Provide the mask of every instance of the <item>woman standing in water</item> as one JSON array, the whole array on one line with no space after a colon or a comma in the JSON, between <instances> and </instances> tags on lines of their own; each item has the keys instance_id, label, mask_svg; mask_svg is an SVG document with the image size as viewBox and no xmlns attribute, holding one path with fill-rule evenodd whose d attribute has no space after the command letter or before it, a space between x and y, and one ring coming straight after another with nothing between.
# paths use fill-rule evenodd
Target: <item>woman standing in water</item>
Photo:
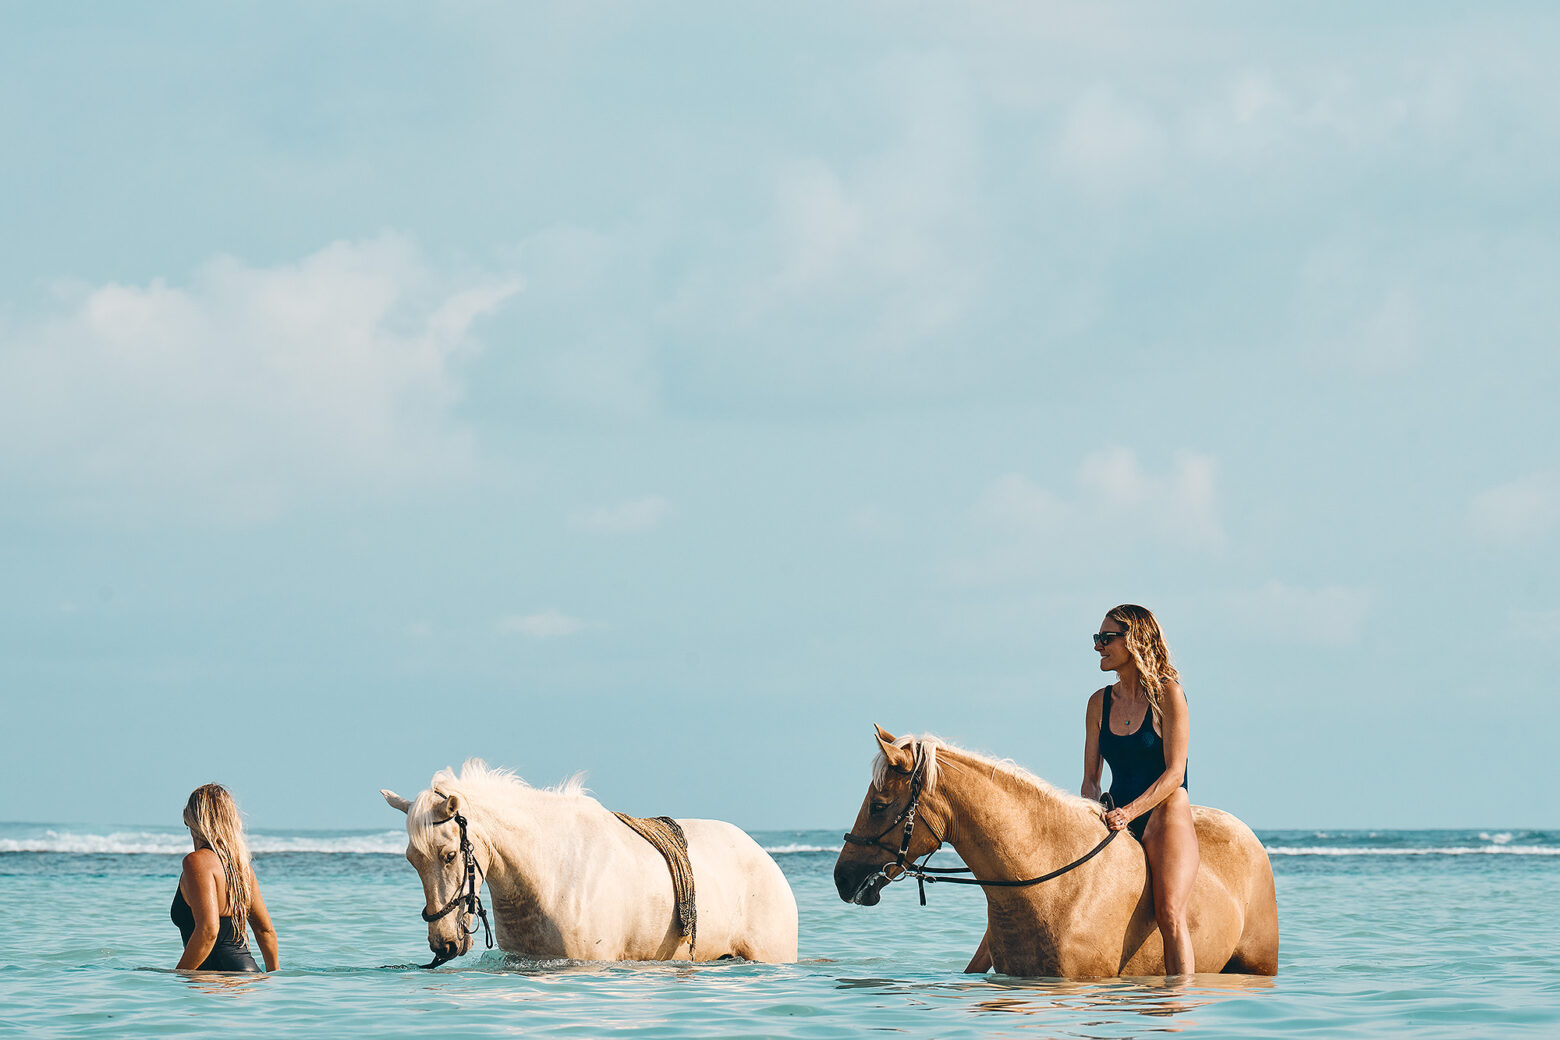
<instances>
[{"instance_id":1,"label":"woman standing in water","mask_svg":"<svg viewBox=\"0 0 1560 1040\"><path fill-rule=\"evenodd\" d=\"M228 791L219 784L206 784L191 793L182 816L194 842L194 850L184 857L180 879L170 912L171 920L179 928L185 947L176 969L254 973L260 970L248 949L248 930L252 925L268 971L278 968L277 937L252 869L249 850L237 806Z\"/></svg>"},{"instance_id":2,"label":"woman standing in water","mask_svg":"<svg viewBox=\"0 0 1560 1040\"><path fill-rule=\"evenodd\" d=\"M1200 858L1187 787L1188 711L1185 697L1156 617L1144 607L1128 604L1111 609L1093 639L1101 671L1115 671L1118 681L1093 693L1086 714L1082 796L1099 801L1102 758L1111 768L1111 797L1114 804L1102 817L1111 831L1130 830L1146 850L1157 922L1163 940L1167 975L1191 974L1196 969L1186 911ZM981 973L992 967L987 942L984 938L966 972Z\"/></svg>"}]
</instances>

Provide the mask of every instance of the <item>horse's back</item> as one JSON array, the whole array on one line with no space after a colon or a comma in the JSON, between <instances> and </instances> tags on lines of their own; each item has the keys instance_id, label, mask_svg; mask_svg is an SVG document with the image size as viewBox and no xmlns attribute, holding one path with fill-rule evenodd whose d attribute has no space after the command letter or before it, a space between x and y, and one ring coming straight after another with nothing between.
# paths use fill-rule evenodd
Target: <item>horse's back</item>
<instances>
[{"instance_id":1,"label":"horse's back","mask_svg":"<svg viewBox=\"0 0 1560 1040\"><path fill-rule=\"evenodd\" d=\"M1226 972L1272 975L1277 971L1278 928L1275 886L1270 863L1265 849L1247 825L1230 813L1210 807L1193 805L1192 809L1198 840L1202 869L1219 882L1240 910L1242 921L1241 933L1227 962L1219 969Z\"/></svg>"},{"instance_id":2,"label":"horse's back","mask_svg":"<svg viewBox=\"0 0 1560 1040\"><path fill-rule=\"evenodd\" d=\"M714 820L678 820L687 838L696 883L702 945L706 906L716 913L729 931L730 952L749 960L774 962L795 961L797 953L798 915L794 894L775 860L749 834L730 823Z\"/></svg>"}]
</instances>

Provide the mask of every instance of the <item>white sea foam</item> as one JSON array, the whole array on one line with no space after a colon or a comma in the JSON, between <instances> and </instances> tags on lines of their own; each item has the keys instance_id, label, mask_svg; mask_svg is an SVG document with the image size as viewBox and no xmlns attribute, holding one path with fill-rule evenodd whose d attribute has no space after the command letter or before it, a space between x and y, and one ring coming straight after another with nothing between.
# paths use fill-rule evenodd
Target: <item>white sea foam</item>
<instances>
[{"instance_id":1,"label":"white sea foam","mask_svg":"<svg viewBox=\"0 0 1560 1040\"><path fill-rule=\"evenodd\" d=\"M34 835L0 838L0 853L129 854L185 854L191 849L189 834L146 831L118 831L107 833L79 833L49 829ZM380 854L403 854L406 846L405 832L397 830L379 833L346 835L300 835L280 836L251 834L248 841L254 853Z\"/></svg>"},{"instance_id":2,"label":"white sea foam","mask_svg":"<svg viewBox=\"0 0 1560 1040\"><path fill-rule=\"evenodd\" d=\"M187 833L164 830L90 829L0 824L0 853L44 853L90 855L140 854L182 855L191 849ZM1266 851L1274 857L1445 856L1485 855L1560 856L1560 844L1519 845L1511 832L1467 832L1456 845L1374 844L1363 834L1364 842L1338 845L1297 842L1270 845ZM396 829L379 832L272 834L249 834L252 851L262 855L284 853L402 855L406 844L405 832ZM840 844L785 840L776 835L766 844L759 835L763 850L772 855L838 853Z\"/></svg>"},{"instance_id":3,"label":"white sea foam","mask_svg":"<svg viewBox=\"0 0 1560 1040\"><path fill-rule=\"evenodd\" d=\"M1443 856L1500 854L1515 855L1548 856L1560 855L1560 846L1529 846L1489 845L1484 846L1432 847L1391 847L1369 846L1334 847L1304 846L1275 846L1265 849L1269 856Z\"/></svg>"}]
</instances>

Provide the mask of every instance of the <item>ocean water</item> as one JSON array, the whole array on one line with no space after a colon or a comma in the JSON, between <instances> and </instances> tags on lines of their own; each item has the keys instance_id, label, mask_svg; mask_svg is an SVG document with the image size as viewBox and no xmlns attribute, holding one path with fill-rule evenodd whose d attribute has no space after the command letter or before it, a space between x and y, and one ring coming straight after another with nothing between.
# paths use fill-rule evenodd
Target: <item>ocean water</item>
<instances>
[{"instance_id":1,"label":"ocean water","mask_svg":"<svg viewBox=\"0 0 1560 1040\"><path fill-rule=\"evenodd\" d=\"M181 947L166 914L188 839L184 830L0 823L0 1035L43 1038L212 1036L237 1037L857 1037L871 1032L924 1037L1142 1037L1179 1033L1202 1037L1551 1037L1560 1035L1560 831L1261 832L1276 872L1282 936L1280 974L1274 980L1204 975L1176 985L1154 978L1080 982L961 975L983 929L984 899L974 888L932 887L924 909L909 882L892 885L877 908L852 907L838 900L831 879L839 832L756 832L789 877L801 911L800 961L790 965L529 963L478 951L431 971L414 967L428 959L420 883L401 855L405 832L255 832L256 870L280 935L283 969L265 977L185 976L171 971Z\"/></svg>"}]
</instances>

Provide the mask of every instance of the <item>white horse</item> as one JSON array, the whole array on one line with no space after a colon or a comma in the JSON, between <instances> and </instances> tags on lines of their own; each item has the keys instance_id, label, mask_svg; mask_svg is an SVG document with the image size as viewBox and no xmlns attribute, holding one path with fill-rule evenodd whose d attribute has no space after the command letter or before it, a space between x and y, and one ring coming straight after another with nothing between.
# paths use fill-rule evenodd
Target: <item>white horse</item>
<instances>
[{"instance_id":1,"label":"white horse","mask_svg":"<svg viewBox=\"0 0 1560 1040\"><path fill-rule=\"evenodd\" d=\"M430 945L438 963L470 950L477 891L484 879L490 894L498 945L504 951L532 958L600 961L689 959L690 944L680 928L671 875L664 855L584 791L580 776L554 789L536 789L511 773L471 759L458 776L446 768L413 801L381 789L387 803L407 814L408 859L419 873L425 892ZM719 820L678 820L686 836L695 889L697 921L695 957L699 962L737 956L751 961L786 962L797 959L798 914L792 890L775 861L741 829Z\"/></svg>"}]
</instances>

